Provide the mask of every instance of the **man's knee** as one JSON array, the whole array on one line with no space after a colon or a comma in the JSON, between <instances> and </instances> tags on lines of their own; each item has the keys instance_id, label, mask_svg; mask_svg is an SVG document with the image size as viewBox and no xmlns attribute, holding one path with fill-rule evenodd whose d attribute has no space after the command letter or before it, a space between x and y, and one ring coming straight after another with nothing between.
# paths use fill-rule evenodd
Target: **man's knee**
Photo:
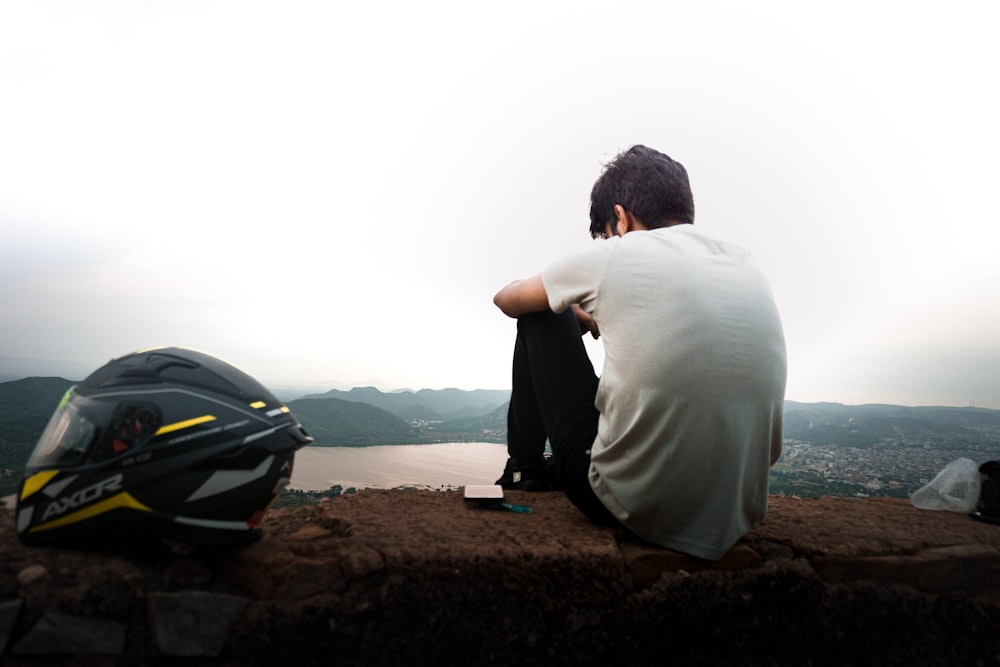
<instances>
[{"instance_id":1,"label":"man's knee","mask_svg":"<svg viewBox=\"0 0 1000 667\"><path fill-rule=\"evenodd\" d=\"M550 310L539 311L522 315L517 318L518 330L522 332L533 332L540 331L551 332L556 331L571 332L579 327L576 324L576 319L571 310L567 310L557 314Z\"/></svg>"}]
</instances>

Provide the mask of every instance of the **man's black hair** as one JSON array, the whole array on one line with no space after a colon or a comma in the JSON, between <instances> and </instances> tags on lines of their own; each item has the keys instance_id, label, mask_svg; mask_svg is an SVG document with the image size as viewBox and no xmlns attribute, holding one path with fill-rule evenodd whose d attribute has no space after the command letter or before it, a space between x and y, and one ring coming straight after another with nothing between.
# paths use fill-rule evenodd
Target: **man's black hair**
<instances>
[{"instance_id":1,"label":"man's black hair","mask_svg":"<svg viewBox=\"0 0 1000 667\"><path fill-rule=\"evenodd\" d=\"M692 193L686 170L683 165L660 152L642 145L635 145L620 154L604 167L604 171L594 184L591 195L590 232L593 238L604 237L606 225L615 221L614 206L619 204L645 226L650 229L682 223L694 224L694 205Z\"/></svg>"}]
</instances>

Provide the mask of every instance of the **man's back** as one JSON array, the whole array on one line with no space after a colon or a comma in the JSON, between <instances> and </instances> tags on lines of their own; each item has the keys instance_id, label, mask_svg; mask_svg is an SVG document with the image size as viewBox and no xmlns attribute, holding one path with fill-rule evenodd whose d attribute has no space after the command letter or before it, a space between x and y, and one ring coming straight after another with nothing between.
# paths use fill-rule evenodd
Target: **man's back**
<instances>
[{"instance_id":1,"label":"man's back","mask_svg":"<svg viewBox=\"0 0 1000 667\"><path fill-rule=\"evenodd\" d=\"M786 361L781 324L766 279L746 252L736 246L702 237L689 224L634 233L595 244L594 252L556 263L542 275L553 311L577 302L593 314L604 342L606 358L595 403L601 414L592 454L591 484L601 500L625 525L649 541L707 558L718 558L766 512L768 468L780 452Z\"/></svg>"}]
</instances>

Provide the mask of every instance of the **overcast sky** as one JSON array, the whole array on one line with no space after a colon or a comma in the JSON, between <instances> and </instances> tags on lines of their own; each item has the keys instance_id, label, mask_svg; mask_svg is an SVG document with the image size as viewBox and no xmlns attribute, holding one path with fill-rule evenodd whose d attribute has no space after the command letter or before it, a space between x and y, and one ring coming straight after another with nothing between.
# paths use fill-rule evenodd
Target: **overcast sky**
<instances>
[{"instance_id":1,"label":"overcast sky","mask_svg":"<svg viewBox=\"0 0 1000 667\"><path fill-rule=\"evenodd\" d=\"M795 2L503 2L492 7L472 2L66 2L3 0L0 11L0 357L10 360L55 360L87 372L131 350L163 344L196 348L231 361L270 386L508 388L514 324L492 306L492 294L510 280L536 273L555 257L588 246L589 189L604 163L637 142L665 151L689 169L701 232L738 241L759 258L771 280L785 326L789 355L789 400L1000 406L1000 128L996 67L1000 61L993 2L843 2L823 4Z\"/></svg>"}]
</instances>

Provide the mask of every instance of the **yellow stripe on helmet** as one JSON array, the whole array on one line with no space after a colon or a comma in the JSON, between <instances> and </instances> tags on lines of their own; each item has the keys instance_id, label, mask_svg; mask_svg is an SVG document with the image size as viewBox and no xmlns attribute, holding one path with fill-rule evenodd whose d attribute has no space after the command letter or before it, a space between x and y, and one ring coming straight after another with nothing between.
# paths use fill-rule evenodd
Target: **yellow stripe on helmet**
<instances>
[{"instance_id":1,"label":"yellow stripe on helmet","mask_svg":"<svg viewBox=\"0 0 1000 667\"><path fill-rule=\"evenodd\" d=\"M42 488L55 476L59 474L60 470L48 470L39 472L26 479L23 484L20 498L22 501Z\"/></svg>"},{"instance_id":2,"label":"yellow stripe on helmet","mask_svg":"<svg viewBox=\"0 0 1000 667\"><path fill-rule=\"evenodd\" d=\"M157 436L192 427L204 423L216 420L217 418L213 415L204 415L202 416L162 426L158 430L155 436Z\"/></svg>"},{"instance_id":3,"label":"yellow stripe on helmet","mask_svg":"<svg viewBox=\"0 0 1000 667\"><path fill-rule=\"evenodd\" d=\"M127 492L121 492L100 502L49 522L31 528L31 533L60 527L91 518L116 509L125 508L143 511L153 511L149 507L140 502Z\"/></svg>"}]
</instances>

